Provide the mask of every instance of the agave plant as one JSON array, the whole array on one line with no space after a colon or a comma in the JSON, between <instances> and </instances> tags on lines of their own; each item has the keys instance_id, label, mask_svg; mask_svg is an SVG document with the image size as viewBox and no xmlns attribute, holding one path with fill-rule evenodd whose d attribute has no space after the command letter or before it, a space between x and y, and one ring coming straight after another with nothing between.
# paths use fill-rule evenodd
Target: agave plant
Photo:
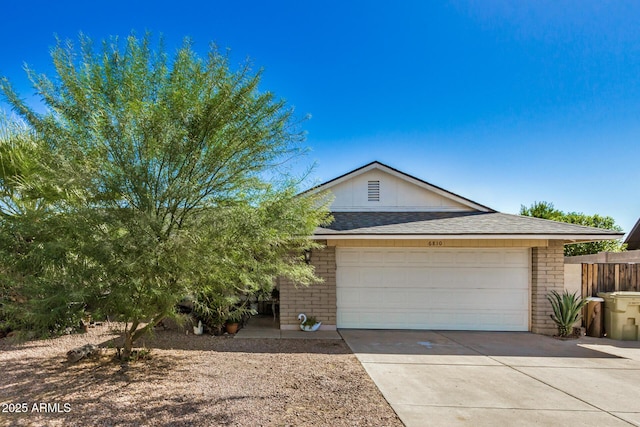
<instances>
[{"instance_id":1,"label":"agave plant","mask_svg":"<svg viewBox=\"0 0 640 427\"><path fill-rule=\"evenodd\" d=\"M570 335L572 331L572 325L581 318L583 306L588 302L575 294L575 293L571 294L565 290L561 295L557 291L552 290L550 295L547 295L547 298L551 304L554 313L550 315L551 319L555 322L558 328L559 336L566 337Z\"/></svg>"}]
</instances>

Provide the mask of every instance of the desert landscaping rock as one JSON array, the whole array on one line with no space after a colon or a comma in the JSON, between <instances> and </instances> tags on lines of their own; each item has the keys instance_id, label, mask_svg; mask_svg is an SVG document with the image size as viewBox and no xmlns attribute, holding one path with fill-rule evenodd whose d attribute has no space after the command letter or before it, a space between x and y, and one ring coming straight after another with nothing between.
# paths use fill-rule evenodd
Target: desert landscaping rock
<instances>
[{"instance_id":1,"label":"desert landscaping rock","mask_svg":"<svg viewBox=\"0 0 640 427\"><path fill-rule=\"evenodd\" d=\"M157 331L153 337L139 344L152 350L149 359L131 362L127 368L113 361L115 332L106 325L83 334L17 344L5 338L0 341L0 404L12 411L0 413L0 425L15 426L254 426L289 426L307 425L346 426L398 426L402 424L355 357L342 341L235 339L224 337L186 335L175 331ZM67 351L92 343L103 348L98 357L83 359L73 364L66 362Z\"/></svg>"}]
</instances>

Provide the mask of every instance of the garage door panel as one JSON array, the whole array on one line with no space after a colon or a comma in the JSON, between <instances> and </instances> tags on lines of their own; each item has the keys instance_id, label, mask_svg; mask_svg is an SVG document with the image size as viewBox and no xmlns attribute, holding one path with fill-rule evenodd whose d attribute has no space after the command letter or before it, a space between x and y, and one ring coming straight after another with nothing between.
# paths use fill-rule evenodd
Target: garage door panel
<instances>
[{"instance_id":1,"label":"garage door panel","mask_svg":"<svg viewBox=\"0 0 640 427\"><path fill-rule=\"evenodd\" d=\"M372 328L496 330L523 331L529 328L529 251L524 249L484 249L376 248L372 249L338 248L337 265L337 323L340 328Z\"/></svg>"},{"instance_id":2,"label":"garage door panel","mask_svg":"<svg viewBox=\"0 0 640 427\"><path fill-rule=\"evenodd\" d=\"M472 313L481 310L503 311L507 306L514 309L527 311L527 292L514 290L510 291L488 290L483 290L480 295L476 292L470 292L467 290L450 290L440 289L422 295L421 301L416 301L412 308L419 309L423 307L435 310L443 309L441 307L451 307L450 311L463 314L468 312Z\"/></svg>"},{"instance_id":3,"label":"garage door panel","mask_svg":"<svg viewBox=\"0 0 640 427\"><path fill-rule=\"evenodd\" d=\"M405 251L392 251L386 253L385 256L384 260L384 264L397 265L401 265L407 263L407 258L406 260L407 255Z\"/></svg>"},{"instance_id":4,"label":"garage door panel","mask_svg":"<svg viewBox=\"0 0 640 427\"><path fill-rule=\"evenodd\" d=\"M427 253L418 251L405 250L403 251L404 259L403 263L406 265L425 265L429 261L428 258Z\"/></svg>"},{"instance_id":5,"label":"garage door panel","mask_svg":"<svg viewBox=\"0 0 640 427\"><path fill-rule=\"evenodd\" d=\"M406 270L405 275L405 279L404 283L400 283L396 286L398 287L429 288L431 288L433 283L433 271L429 269L425 268L411 268Z\"/></svg>"},{"instance_id":6,"label":"garage door panel","mask_svg":"<svg viewBox=\"0 0 640 427\"><path fill-rule=\"evenodd\" d=\"M493 289L482 290L482 295L462 289L423 289L407 288L398 290L385 288L370 289L362 288L350 290L339 289L337 296L339 310L357 310L363 307L376 306L380 308L379 312L385 312L392 308L405 308L409 310L437 310L443 307L472 311L481 310L492 310L501 311L508 307L519 310L527 311L528 297L528 292L524 290L501 290Z\"/></svg>"},{"instance_id":7,"label":"garage door panel","mask_svg":"<svg viewBox=\"0 0 640 427\"><path fill-rule=\"evenodd\" d=\"M356 268L348 267L341 267L337 269L336 276L337 283L347 284L343 287L356 287L360 285L364 286L366 282L360 280L360 270Z\"/></svg>"},{"instance_id":8,"label":"garage door panel","mask_svg":"<svg viewBox=\"0 0 640 427\"><path fill-rule=\"evenodd\" d=\"M497 288L501 289L505 287L505 282L512 283L514 287L522 289L528 289L528 270L523 268L505 268L501 269L493 268L456 268L453 275L451 269L436 268L428 269L406 269L406 281L396 280L400 282L396 287L410 286L436 288L442 287L451 288ZM497 274L502 279L496 280Z\"/></svg>"},{"instance_id":9,"label":"garage door panel","mask_svg":"<svg viewBox=\"0 0 640 427\"><path fill-rule=\"evenodd\" d=\"M342 315L338 320L343 328L361 328L361 324L367 324L370 329L424 329L447 330L485 330L520 331L528 325L528 315L520 311L504 312L498 313L491 311L468 313L464 313L448 310L434 310L427 312L413 312L402 310L386 313L383 318L379 312L371 310L351 311L348 315ZM451 322L452 317L456 317L456 323Z\"/></svg>"},{"instance_id":10,"label":"garage door panel","mask_svg":"<svg viewBox=\"0 0 640 427\"><path fill-rule=\"evenodd\" d=\"M368 285L368 287L373 288L383 286L385 282L385 278L383 277L386 273L384 269L368 269L361 269L360 277L362 281L360 285Z\"/></svg>"},{"instance_id":11,"label":"garage door panel","mask_svg":"<svg viewBox=\"0 0 640 427\"><path fill-rule=\"evenodd\" d=\"M384 301L385 306L392 308L404 308L407 304L407 296L405 292L386 292L386 289L375 289L370 292L360 292L360 300L364 306L369 307L378 305L382 301Z\"/></svg>"},{"instance_id":12,"label":"garage door panel","mask_svg":"<svg viewBox=\"0 0 640 427\"><path fill-rule=\"evenodd\" d=\"M364 272L352 271L338 274L338 281L352 288L375 289L373 288L396 289L410 288L417 289L441 289L452 291L457 289L474 290L505 289L504 283L513 283L512 289L519 289L528 291L528 271L502 271L502 281L496 281L495 272L482 272L459 269L455 277L453 277L445 271L384 271Z\"/></svg>"},{"instance_id":13,"label":"garage door panel","mask_svg":"<svg viewBox=\"0 0 640 427\"><path fill-rule=\"evenodd\" d=\"M337 289L337 301L339 301L339 307L344 311L350 311L354 309L362 306L360 297L361 293L361 289L357 288L346 289Z\"/></svg>"},{"instance_id":14,"label":"garage door panel","mask_svg":"<svg viewBox=\"0 0 640 427\"><path fill-rule=\"evenodd\" d=\"M529 267L529 255L528 251L517 252L511 252L506 254L504 260L504 265L524 267Z\"/></svg>"},{"instance_id":15,"label":"garage door panel","mask_svg":"<svg viewBox=\"0 0 640 427\"><path fill-rule=\"evenodd\" d=\"M439 284L446 283L448 288L483 289L492 289L490 288L504 289L508 283L510 287L524 289L528 289L528 272L526 269L492 268L456 268L453 275L451 270L439 269L433 271L427 285L434 286L438 286Z\"/></svg>"},{"instance_id":16,"label":"garage door panel","mask_svg":"<svg viewBox=\"0 0 640 427\"><path fill-rule=\"evenodd\" d=\"M350 290L339 290L337 294L337 298L340 302L339 307L345 310L352 311L356 311L363 307L369 307L378 305L382 298L385 302L385 307L390 308L397 308L401 309L407 306L407 293L403 292L389 292L385 289L374 289L367 291L360 288L354 291Z\"/></svg>"},{"instance_id":17,"label":"garage door panel","mask_svg":"<svg viewBox=\"0 0 640 427\"><path fill-rule=\"evenodd\" d=\"M364 287L368 288L401 286L406 281L407 271L401 268L396 267L382 268L367 268L345 267L338 270L337 280L342 283L348 284L349 287Z\"/></svg>"},{"instance_id":18,"label":"garage door panel","mask_svg":"<svg viewBox=\"0 0 640 427\"><path fill-rule=\"evenodd\" d=\"M353 265L359 265L360 263L360 253L356 251L342 251L340 256L341 258L340 262L342 266Z\"/></svg>"}]
</instances>

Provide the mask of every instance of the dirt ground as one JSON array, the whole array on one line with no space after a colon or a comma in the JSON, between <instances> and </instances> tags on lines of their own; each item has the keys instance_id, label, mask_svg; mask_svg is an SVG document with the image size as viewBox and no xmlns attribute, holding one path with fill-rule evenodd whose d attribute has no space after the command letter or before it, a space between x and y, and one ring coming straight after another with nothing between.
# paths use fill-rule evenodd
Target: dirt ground
<instances>
[{"instance_id":1,"label":"dirt ground","mask_svg":"<svg viewBox=\"0 0 640 427\"><path fill-rule=\"evenodd\" d=\"M151 350L149 359L135 361L124 367L113 360L115 331L106 326L99 326L84 334L65 336L51 340L33 341L17 344L5 338L0 340L0 425L13 426L344 426L403 426L400 421L343 341L246 339L224 337L185 335L175 331L157 331L154 338L140 344ZM66 351L91 342L104 348L100 356L71 364L66 363Z\"/></svg>"}]
</instances>

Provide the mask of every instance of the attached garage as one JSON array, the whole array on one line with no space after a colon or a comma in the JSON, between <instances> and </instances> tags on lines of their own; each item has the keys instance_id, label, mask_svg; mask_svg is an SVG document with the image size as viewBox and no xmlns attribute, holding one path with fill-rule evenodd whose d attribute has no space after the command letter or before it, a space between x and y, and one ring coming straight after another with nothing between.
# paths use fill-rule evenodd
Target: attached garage
<instances>
[{"instance_id":1,"label":"attached garage","mask_svg":"<svg viewBox=\"0 0 640 427\"><path fill-rule=\"evenodd\" d=\"M313 236L325 248L306 253L305 260L313 265L322 282L307 288L298 286L291 280L280 279L281 329L299 329L297 314L304 313L317 317L324 329L343 328L520 331L553 334L558 331L550 316L552 309L546 297L551 290L562 291L564 287L563 244L622 238L623 233L517 215L504 214L378 162L373 162L309 190L304 194L331 195L332 222L316 229Z\"/></svg>"},{"instance_id":2,"label":"attached garage","mask_svg":"<svg viewBox=\"0 0 640 427\"><path fill-rule=\"evenodd\" d=\"M509 331L529 331L530 259L529 249L405 248L336 248L337 328L420 329Z\"/></svg>"}]
</instances>

